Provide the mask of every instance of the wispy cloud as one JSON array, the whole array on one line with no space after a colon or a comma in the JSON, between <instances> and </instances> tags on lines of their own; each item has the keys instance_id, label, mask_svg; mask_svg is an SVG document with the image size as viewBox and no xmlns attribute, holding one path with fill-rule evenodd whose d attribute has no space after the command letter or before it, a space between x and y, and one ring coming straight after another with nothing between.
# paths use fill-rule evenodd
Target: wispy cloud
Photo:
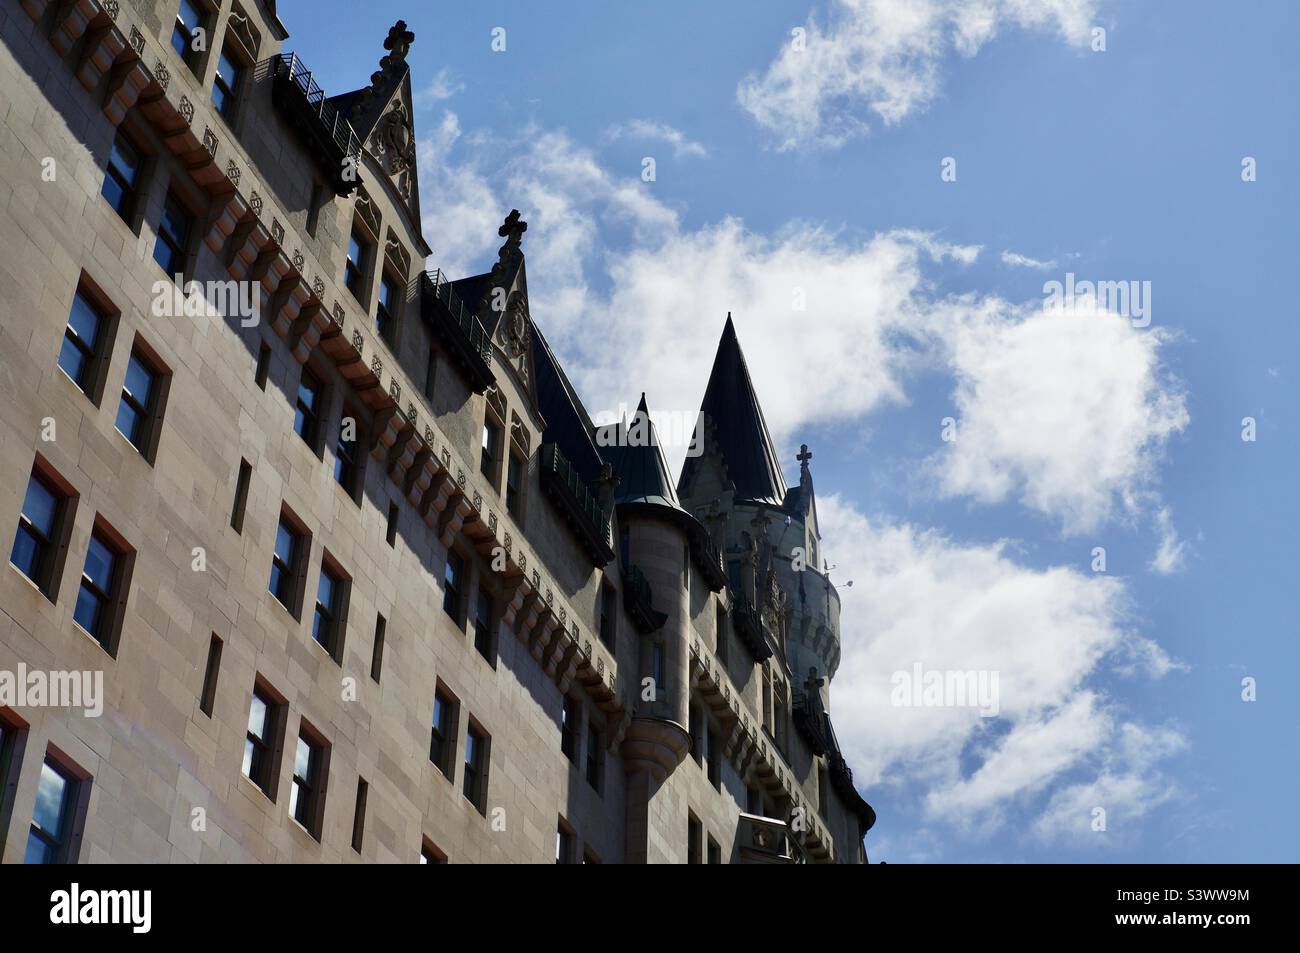
<instances>
[{"instance_id":1,"label":"wispy cloud","mask_svg":"<svg viewBox=\"0 0 1300 953\"><path fill-rule=\"evenodd\" d=\"M435 75L428 85L414 94L414 106L422 108L429 107L451 98L464 90L464 83L454 79L448 67L443 67Z\"/></svg>"},{"instance_id":2,"label":"wispy cloud","mask_svg":"<svg viewBox=\"0 0 1300 953\"><path fill-rule=\"evenodd\" d=\"M1009 250L1003 250L1000 257L1002 262L1009 266L1045 270L1050 269L1056 266L1056 260L1040 260Z\"/></svg>"},{"instance_id":3,"label":"wispy cloud","mask_svg":"<svg viewBox=\"0 0 1300 953\"><path fill-rule=\"evenodd\" d=\"M605 135L607 141L614 141L624 138L664 142L673 148L674 157L678 159L690 157L704 158L709 155L707 148L700 143L689 139L679 130L667 124L647 119L634 119L627 122L610 126Z\"/></svg>"},{"instance_id":4,"label":"wispy cloud","mask_svg":"<svg viewBox=\"0 0 1300 953\"><path fill-rule=\"evenodd\" d=\"M952 55L971 57L1003 30L1011 28L1054 32L1068 43L1080 46L1088 41L1095 5L1093 0L835 0L824 26L813 19L792 33L762 76L751 74L738 85L738 102L759 124L774 134L781 149L809 146L837 147L869 130L869 113L886 125L896 124L937 97L948 60Z\"/></svg>"}]
</instances>

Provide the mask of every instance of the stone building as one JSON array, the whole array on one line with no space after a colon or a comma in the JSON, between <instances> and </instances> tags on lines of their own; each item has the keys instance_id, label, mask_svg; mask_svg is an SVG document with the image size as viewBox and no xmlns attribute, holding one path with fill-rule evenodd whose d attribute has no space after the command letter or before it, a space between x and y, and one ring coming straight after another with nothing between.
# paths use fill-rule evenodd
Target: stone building
<instances>
[{"instance_id":1,"label":"stone building","mask_svg":"<svg viewBox=\"0 0 1300 953\"><path fill-rule=\"evenodd\" d=\"M13 534L10 563L0 576L0 857L5 862L862 862L874 813L855 789L830 725L828 692L839 658L838 597L824 574L806 447L797 486L787 487L729 317L703 401L703 450L675 481L644 418L597 429L529 310L521 216L505 217L499 256L483 274L454 280L425 266L433 253L421 231L408 54L415 37L398 21L368 87L328 97L286 40L272 0L5 0L0 9L0 512Z\"/></svg>"}]
</instances>

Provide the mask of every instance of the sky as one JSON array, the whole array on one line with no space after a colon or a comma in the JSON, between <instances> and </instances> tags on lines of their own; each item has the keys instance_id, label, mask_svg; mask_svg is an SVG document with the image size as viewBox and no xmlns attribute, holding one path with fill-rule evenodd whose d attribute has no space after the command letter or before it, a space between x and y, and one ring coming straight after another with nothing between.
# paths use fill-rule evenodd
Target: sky
<instances>
[{"instance_id":1,"label":"sky","mask_svg":"<svg viewBox=\"0 0 1300 953\"><path fill-rule=\"evenodd\" d=\"M843 658L831 688L831 714L857 784L880 817L867 842L871 859L898 862L1300 862L1300 615L1297 611L1297 254L1300 165L1294 92L1300 85L1300 6L1289 2L1149 3L1072 0L821 0L817 2L503 3L456 11L419 3L280 0L288 41L331 95L367 84L390 24L403 17L417 37L410 53L428 265L457 276L485 272L495 258L498 223L512 207L524 216L531 311L595 416L634 406L643 389L655 414L696 412L727 312L731 313L789 481L798 481L797 447L810 445L825 551L842 593ZM997 715L961 703L901 705L900 687L919 663L923 672L997 674ZM1049 294L1073 281L1124 282L1131 299Z\"/></svg>"}]
</instances>

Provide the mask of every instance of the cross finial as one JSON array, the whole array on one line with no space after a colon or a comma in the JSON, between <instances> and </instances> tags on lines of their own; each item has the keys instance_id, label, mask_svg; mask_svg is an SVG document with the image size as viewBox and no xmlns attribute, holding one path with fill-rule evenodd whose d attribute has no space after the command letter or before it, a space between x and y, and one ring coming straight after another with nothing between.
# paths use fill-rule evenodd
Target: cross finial
<instances>
[{"instance_id":1,"label":"cross finial","mask_svg":"<svg viewBox=\"0 0 1300 953\"><path fill-rule=\"evenodd\" d=\"M522 235L527 230L527 223L521 220L519 210L513 208L498 230L499 236L506 237L508 242L518 243Z\"/></svg>"},{"instance_id":2,"label":"cross finial","mask_svg":"<svg viewBox=\"0 0 1300 953\"><path fill-rule=\"evenodd\" d=\"M415 34L407 29L407 23L403 20L398 20L390 29L387 37L383 44L384 48L389 51L389 56L385 58L390 66L405 60L410 48L415 38Z\"/></svg>"},{"instance_id":3,"label":"cross finial","mask_svg":"<svg viewBox=\"0 0 1300 953\"><path fill-rule=\"evenodd\" d=\"M809 449L807 444L802 444L799 453L796 458L800 463L802 469L807 469L808 463L813 456Z\"/></svg>"}]
</instances>

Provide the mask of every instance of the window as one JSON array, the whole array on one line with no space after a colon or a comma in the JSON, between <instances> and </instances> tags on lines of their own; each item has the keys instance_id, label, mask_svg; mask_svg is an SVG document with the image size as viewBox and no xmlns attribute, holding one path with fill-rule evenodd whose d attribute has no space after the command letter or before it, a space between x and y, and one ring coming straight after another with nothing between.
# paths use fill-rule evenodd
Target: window
<instances>
[{"instance_id":1,"label":"window","mask_svg":"<svg viewBox=\"0 0 1300 953\"><path fill-rule=\"evenodd\" d=\"M774 684L773 697L773 735L778 749L784 753L786 744L786 690L784 681L779 680Z\"/></svg>"},{"instance_id":2,"label":"window","mask_svg":"<svg viewBox=\"0 0 1300 953\"><path fill-rule=\"evenodd\" d=\"M453 781L453 768L454 740L458 718L458 707L456 701L440 685L435 691L430 748L430 760L443 774L449 781Z\"/></svg>"},{"instance_id":3,"label":"window","mask_svg":"<svg viewBox=\"0 0 1300 953\"><path fill-rule=\"evenodd\" d=\"M467 730L463 788L464 796L482 813L486 813L486 794L490 744L490 739L472 720Z\"/></svg>"},{"instance_id":4,"label":"window","mask_svg":"<svg viewBox=\"0 0 1300 953\"><path fill-rule=\"evenodd\" d=\"M243 526L252 474L252 465L246 460L241 459L232 509L231 526L237 533L242 534Z\"/></svg>"},{"instance_id":5,"label":"window","mask_svg":"<svg viewBox=\"0 0 1300 953\"><path fill-rule=\"evenodd\" d=\"M502 430L494 421L485 420L483 429L480 462L481 473L495 486L496 482L496 468L500 450Z\"/></svg>"},{"instance_id":6,"label":"window","mask_svg":"<svg viewBox=\"0 0 1300 953\"><path fill-rule=\"evenodd\" d=\"M89 542L80 586L74 610L74 621L115 658L126 593L125 572L129 557L117 541L111 539L104 524L99 524L94 530Z\"/></svg>"},{"instance_id":7,"label":"window","mask_svg":"<svg viewBox=\"0 0 1300 953\"><path fill-rule=\"evenodd\" d=\"M336 481L356 503L360 484L361 462L358 452L358 439L359 421L354 414L345 412L340 421L339 436L336 445L334 475Z\"/></svg>"},{"instance_id":8,"label":"window","mask_svg":"<svg viewBox=\"0 0 1300 953\"><path fill-rule=\"evenodd\" d=\"M168 276L180 283L184 278L186 262L193 222L193 216L173 194L168 194L160 220L154 252L154 259Z\"/></svg>"},{"instance_id":9,"label":"window","mask_svg":"<svg viewBox=\"0 0 1300 953\"><path fill-rule=\"evenodd\" d=\"M324 199L324 185L317 179L313 182L307 210L306 227L309 236L315 238L319 220L319 215Z\"/></svg>"},{"instance_id":10,"label":"window","mask_svg":"<svg viewBox=\"0 0 1300 953\"><path fill-rule=\"evenodd\" d=\"M120 131L111 148L101 193L122 219L129 224L136 205L142 162L141 154Z\"/></svg>"},{"instance_id":11,"label":"window","mask_svg":"<svg viewBox=\"0 0 1300 953\"><path fill-rule=\"evenodd\" d=\"M172 47L191 68L197 63L197 55L200 51L195 48L195 31L202 27L204 18L197 5L191 0L180 0L172 35Z\"/></svg>"},{"instance_id":12,"label":"window","mask_svg":"<svg viewBox=\"0 0 1300 953\"><path fill-rule=\"evenodd\" d=\"M344 283L356 299L360 302L363 292L363 281L367 243L354 226L349 238L347 255L344 274Z\"/></svg>"},{"instance_id":13,"label":"window","mask_svg":"<svg viewBox=\"0 0 1300 953\"><path fill-rule=\"evenodd\" d=\"M703 765L704 746L703 742L700 711L696 704L690 703L688 714L688 731L690 742L690 754L698 764Z\"/></svg>"},{"instance_id":14,"label":"window","mask_svg":"<svg viewBox=\"0 0 1300 953\"><path fill-rule=\"evenodd\" d=\"M756 787L746 787L746 810L750 815L763 816L762 797L761 793Z\"/></svg>"},{"instance_id":15,"label":"window","mask_svg":"<svg viewBox=\"0 0 1300 953\"><path fill-rule=\"evenodd\" d=\"M372 652L371 677L375 682L380 682L386 629L386 619L381 615L377 616Z\"/></svg>"},{"instance_id":16,"label":"window","mask_svg":"<svg viewBox=\"0 0 1300 953\"><path fill-rule=\"evenodd\" d=\"M390 547L395 547L399 522L399 506L395 503L390 503L388 510L386 532L386 541Z\"/></svg>"},{"instance_id":17,"label":"window","mask_svg":"<svg viewBox=\"0 0 1300 953\"><path fill-rule=\"evenodd\" d=\"M579 702L571 696L564 696L561 717L561 746L562 752L569 761L575 765L578 763L578 742L581 725L581 707Z\"/></svg>"},{"instance_id":18,"label":"window","mask_svg":"<svg viewBox=\"0 0 1300 953\"><path fill-rule=\"evenodd\" d=\"M474 645L479 654L490 663L494 663L495 642L493 621L494 613L494 599L492 594L487 588L480 586L478 591L474 627Z\"/></svg>"},{"instance_id":19,"label":"window","mask_svg":"<svg viewBox=\"0 0 1300 953\"><path fill-rule=\"evenodd\" d=\"M707 754L707 778L716 790L721 791L721 746L718 734L710 727L706 730Z\"/></svg>"},{"instance_id":20,"label":"window","mask_svg":"<svg viewBox=\"0 0 1300 953\"><path fill-rule=\"evenodd\" d=\"M348 597L349 581L327 553L323 556L313 621L313 639L324 648L335 662L341 663Z\"/></svg>"},{"instance_id":21,"label":"window","mask_svg":"<svg viewBox=\"0 0 1300 953\"><path fill-rule=\"evenodd\" d=\"M437 365L437 350L430 349L427 360L426 371L424 385L424 394L431 402L434 396Z\"/></svg>"},{"instance_id":22,"label":"window","mask_svg":"<svg viewBox=\"0 0 1300 953\"><path fill-rule=\"evenodd\" d=\"M729 648L727 628L727 613L723 602L719 599L716 603L716 623L715 646L716 656L725 671L729 660Z\"/></svg>"},{"instance_id":23,"label":"window","mask_svg":"<svg viewBox=\"0 0 1300 953\"><path fill-rule=\"evenodd\" d=\"M329 744L304 721L301 727L295 751L294 769L289 808L290 815L315 839L320 840L328 771Z\"/></svg>"},{"instance_id":24,"label":"window","mask_svg":"<svg viewBox=\"0 0 1300 953\"><path fill-rule=\"evenodd\" d=\"M129 358L116 420L116 428L137 450L152 465L161 426L163 399L167 381L165 373L158 368L158 364L137 347L132 352Z\"/></svg>"},{"instance_id":25,"label":"window","mask_svg":"<svg viewBox=\"0 0 1300 953\"><path fill-rule=\"evenodd\" d=\"M219 59L212 90L212 100L219 113L228 123L232 124L243 72L243 67L223 49Z\"/></svg>"},{"instance_id":26,"label":"window","mask_svg":"<svg viewBox=\"0 0 1300 953\"><path fill-rule=\"evenodd\" d=\"M557 826L556 837L556 864L572 864L574 836L561 819Z\"/></svg>"},{"instance_id":27,"label":"window","mask_svg":"<svg viewBox=\"0 0 1300 953\"><path fill-rule=\"evenodd\" d=\"M829 814L829 806L828 802L830 785L829 774L826 767L823 765L818 767L818 809L820 814L826 818Z\"/></svg>"},{"instance_id":28,"label":"window","mask_svg":"<svg viewBox=\"0 0 1300 953\"><path fill-rule=\"evenodd\" d=\"M448 863L447 855L425 837L421 847L420 864L435 864L442 865Z\"/></svg>"},{"instance_id":29,"label":"window","mask_svg":"<svg viewBox=\"0 0 1300 953\"><path fill-rule=\"evenodd\" d=\"M508 512L518 521L522 516L522 502L524 471L524 464L521 458L512 452L509 456L507 465L506 502Z\"/></svg>"},{"instance_id":30,"label":"window","mask_svg":"<svg viewBox=\"0 0 1300 953\"><path fill-rule=\"evenodd\" d=\"M612 651L615 647L616 643L617 609L617 593L615 587L606 580L602 580L599 611L600 615L599 636L602 643Z\"/></svg>"},{"instance_id":31,"label":"window","mask_svg":"<svg viewBox=\"0 0 1300 953\"><path fill-rule=\"evenodd\" d=\"M323 387L320 381L306 366L302 368L296 401L294 428L312 450L316 450L319 417L323 402Z\"/></svg>"},{"instance_id":32,"label":"window","mask_svg":"<svg viewBox=\"0 0 1300 953\"><path fill-rule=\"evenodd\" d=\"M690 587L690 560L691 558L689 540L683 543L682 564L682 580L683 586L689 593Z\"/></svg>"},{"instance_id":33,"label":"window","mask_svg":"<svg viewBox=\"0 0 1300 953\"><path fill-rule=\"evenodd\" d=\"M271 357L271 348L267 343L261 342L259 349L259 353L255 373L255 382L259 389L265 391L268 379Z\"/></svg>"},{"instance_id":34,"label":"window","mask_svg":"<svg viewBox=\"0 0 1300 953\"><path fill-rule=\"evenodd\" d=\"M707 863L711 865L721 864L721 850L719 844L710 836L707 837Z\"/></svg>"},{"instance_id":35,"label":"window","mask_svg":"<svg viewBox=\"0 0 1300 953\"><path fill-rule=\"evenodd\" d=\"M200 699L200 711L209 718L212 716L223 648L223 641L214 633L211 638Z\"/></svg>"},{"instance_id":36,"label":"window","mask_svg":"<svg viewBox=\"0 0 1300 953\"><path fill-rule=\"evenodd\" d=\"M363 778L358 777L353 823L351 845L353 850L358 854L362 852L366 807L368 795L368 784Z\"/></svg>"},{"instance_id":37,"label":"window","mask_svg":"<svg viewBox=\"0 0 1300 953\"><path fill-rule=\"evenodd\" d=\"M389 275L385 274L381 281L380 293L376 316L376 329L383 339L391 345L395 345L396 339L398 309L400 305L400 292L398 282Z\"/></svg>"},{"instance_id":38,"label":"window","mask_svg":"<svg viewBox=\"0 0 1300 953\"><path fill-rule=\"evenodd\" d=\"M701 857L702 825L693 813L688 813L688 841L687 860L688 864L701 864Z\"/></svg>"},{"instance_id":39,"label":"window","mask_svg":"<svg viewBox=\"0 0 1300 953\"><path fill-rule=\"evenodd\" d=\"M4 844L9 827L17 791L19 770L21 766L29 725L10 709L0 706L0 854L3 854Z\"/></svg>"},{"instance_id":40,"label":"window","mask_svg":"<svg viewBox=\"0 0 1300 953\"><path fill-rule=\"evenodd\" d=\"M588 783L598 794L603 793L604 757L603 737L596 723L589 718L587 731L586 766L586 779Z\"/></svg>"},{"instance_id":41,"label":"window","mask_svg":"<svg viewBox=\"0 0 1300 953\"><path fill-rule=\"evenodd\" d=\"M43 472L39 460L30 477L11 554L11 563L26 575L51 602L56 600L59 578L71 528L75 497L66 492Z\"/></svg>"},{"instance_id":42,"label":"window","mask_svg":"<svg viewBox=\"0 0 1300 953\"><path fill-rule=\"evenodd\" d=\"M283 700L259 679L254 688L247 728L242 772L274 802L275 790L287 708Z\"/></svg>"},{"instance_id":43,"label":"window","mask_svg":"<svg viewBox=\"0 0 1300 953\"><path fill-rule=\"evenodd\" d=\"M299 615L300 597L299 580L302 576L310 537L298 530L283 513L278 524L269 584L269 590L296 619Z\"/></svg>"},{"instance_id":44,"label":"window","mask_svg":"<svg viewBox=\"0 0 1300 953\"><path fill-rule=\"evenodd\" d=\"M91 301L84 291L78 290L75 296L58 358L58 365L64 372L94 403L98 403L98 372L108 349L109 317Z\"/></svg>"},{"instance_id":45,"label":"window","mask_svg":"<svg viewBox=\"0 0 1300 953\"><path fill-rule=\"evenodd\" d=\"M459 553L454 550L449 550L444 571L444 596L443 607L445 612L454 620L459 627L462 623L462 594L464 585L465 567L464 560Z\"/></svg>"},{"instance_id":46,"label":"window","mask_svg":"<svg viewBox=\"0 0 1300 953\"><path fill-rule=\"evenodd\" d=\"M662 643L655 642L651 648L651 673L656 702L667 698L667 689L664 679L664 648Z\"/></svg>"},{"instance_id":47,"label":"window","mask_svg":"<svg viewBox=\"0 0 1300 953\"><path fill-rule=\"evenodd\" d=\"M590 846L584 846L582 863L585 865L597 865L602 863L599 857Z\"/></svg>"},{"instance_id":48,"label":"window","mask_svg":"<svg viewBox=\"0 0 1300 953\"><path fill-rule=\"evenodd\" d=\"M90 779L73 766L63 763L49 751L42 766L24 860L28 864L50 864L75 863L78 856L85 811L89 796Z\"/></svg>"}]
</instances>

